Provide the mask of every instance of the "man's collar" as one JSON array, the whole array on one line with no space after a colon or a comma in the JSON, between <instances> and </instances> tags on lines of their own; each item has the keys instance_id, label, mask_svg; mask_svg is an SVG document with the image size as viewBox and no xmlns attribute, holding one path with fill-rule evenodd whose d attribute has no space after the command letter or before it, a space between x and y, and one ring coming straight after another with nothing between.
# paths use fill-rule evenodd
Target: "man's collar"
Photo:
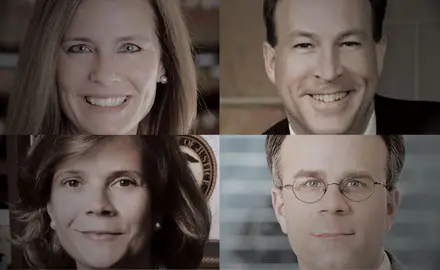
<instances>
[{"instance_id":1,"label":"man's collar","mask_svg":"<svg viewBox=\"0 0 440 270\"><path fill-rule=\"evenodd\" d=\"M373 112L371 116L368 124L366 129L364 133L364 135L375 135L377 134L376 119L376 115L374 109ZM289 122L289 127L290 135L296 135L293 130Z\"/></svg>"},{"instance_id":2,"label":"man's collar","mask_svg":"<svg viewBox=\"0 0 440 270\"><path fill-rule=\"evenodd\" d=\"M383 252L383 259L381 264L379 268L377 269L380 270L389 270L393 269L391 267L391 262L386 252L384 250Z\"/></svg>"}]
</instances>

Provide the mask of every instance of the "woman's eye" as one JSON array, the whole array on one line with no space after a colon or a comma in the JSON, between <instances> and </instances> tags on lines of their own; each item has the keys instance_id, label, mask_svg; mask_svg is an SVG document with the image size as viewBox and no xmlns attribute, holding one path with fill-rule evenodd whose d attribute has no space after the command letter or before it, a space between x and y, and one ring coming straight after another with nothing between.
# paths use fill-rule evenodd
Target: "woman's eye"
<instances>
[{"instance_id":1,"label":"woman's eye","mask_svg":"<svg viewBox=\"0 0 440 270\"><path fill-rule=\"evenodd\" d=\"M123 187L138 186L138 183L135 181L131 179L126 178L122 178L124 179L117 180L115 184L116 185L120 186L118 187Z\"/></svg>"},{"instance_id":2,"label":"woman's eye","mask_svg":"<svg viewBox=\"0 0 440 270\"><path fill-rule=\"evenodd\" d=\"M72 179L70 180L68 180L63 183L64 187L65 186L67 185L68 187L75 188L79 187L80 183L78 180Z\"/></svg>"},{"instance_id":3,"label":"woman's eye","mask_svg":"<svg viewBox=\"0 0 440 270\"><path fill-rule=\"evenodd\" d=\"M140 47L133 44L127 44L125 45L124 45L121 51L121 52L126 53L134 53L142 50L141 49Z\"/></svg>"},{"instance_id":4,"label":"woman's eye","mask_svg":"<svg viewBox=\"0 0 440 270\"><path fill-rule=\"evenodd\" d=\"M92 52L91 48L83 44L79 44L81 45L75 45L68 48L67 52L72 53L87 53Z\"/></svg>"}]
</instances>

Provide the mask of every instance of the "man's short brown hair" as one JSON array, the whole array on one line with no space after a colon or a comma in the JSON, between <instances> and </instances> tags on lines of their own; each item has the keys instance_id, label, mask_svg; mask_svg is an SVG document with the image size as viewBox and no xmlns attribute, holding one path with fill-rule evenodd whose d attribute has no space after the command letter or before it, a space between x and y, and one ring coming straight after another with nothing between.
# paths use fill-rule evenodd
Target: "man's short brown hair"
<instances>
[{"instance_id":1,"label":"man's short brown hair","mask_svg":"<svg viewBox=\"0 0 440 270\"><path fill-rule=\"evenodd\" d=\"M280 1L281 0L264 0L264 10L263 12L266 29L266 39L272 47L276 46L277 42L276 30L275 15L276 8ZM385 16L387 4L387 0L369 0L372 10L372 21L373 37L375 42L379 42L382 38L383 34L383 23Z\"/></svg>"}]
</instances>

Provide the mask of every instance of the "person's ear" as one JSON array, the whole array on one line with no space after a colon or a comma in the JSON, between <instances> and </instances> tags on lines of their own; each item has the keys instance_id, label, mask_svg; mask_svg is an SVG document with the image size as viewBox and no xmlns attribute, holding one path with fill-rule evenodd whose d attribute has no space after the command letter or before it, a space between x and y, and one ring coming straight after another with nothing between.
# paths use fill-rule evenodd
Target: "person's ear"
<instances>
[{"instance_id":1,"label":"person's ear","mask_svg":"<svg viewBox=\"0 0 440 270\"><path fill-rule=\"evenodd\" d=\"M51 202L47 203L46 208L48 214L51 220L50 223L50 227L53 229L55 229L56 224L53 217L53 211L51 203L49 203Z\"/></svg>"},{"instance_id":2,"label":"person's ear","mask_svg":"<svg viewBox=\"0 0 440 270\"><path fill-rule=\"evenodd\" d=\"M275 64L276 54L275 50L268 42L264 42L263 47L263 54L265 66L266 73L270 81L275 84Z\"/></svg>"},{"instance_id":3,"label":"person's ear","mask_svg":"<svg viewBox=\"0 0 440 270\"><path fill-rule=\"evenodd\" d=\"M162 63L160 63L158 69L156 82L159 83L167 83L164 80L164 78L167 78L167 76L165 68Z\"/></svg>"},{"instance_id":4,"label":"person's ear","mask_svg":"<svg viewBox=\"0 0 440 270\"><path fill-rule=\"evenodd\" d=\"M382 74L383 68L384 63L387 49L387 41L386 37L383 37L380 41L376 43L375 47L376 51L376 58L378 74L379 76Z\"/></svg>"},{"instance_id":5,"label":"person's ear","mask_svg":"<svg viewBox=\"0 0 440 270\"><path fill-rule=\"evenodd\" d=\"M285 234L287 233L286 222L286 220L284 214L284 203L282 193L283 192L279 189L274 187L271 192L272 196L272 204L278 223L279 223L282 230Z\"/></svg>"},{"instance_id":6,"label":"person's ear","mask_svg":"<svg viewBox=\"0 0 440 270\"><path fill-rule=\"evenodd\" d=\"M398 209L400 206L401 199L401 195L399 189L395 188L392 189L392 190L388 192L387 197L387 212L386 225L386 229L388 232L391 228L396 216Z\"/></svg>"}]
</instances>

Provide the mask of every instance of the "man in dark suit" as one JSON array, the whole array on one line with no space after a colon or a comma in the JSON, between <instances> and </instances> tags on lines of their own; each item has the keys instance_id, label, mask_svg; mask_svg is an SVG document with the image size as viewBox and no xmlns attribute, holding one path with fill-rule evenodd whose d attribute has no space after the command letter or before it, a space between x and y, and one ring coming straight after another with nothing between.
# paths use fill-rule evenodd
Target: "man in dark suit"
<instances>
[{"instance_id":1,"label":"man in dark suit","mask_svg":"<svg viewBox=\"0 0 440 270\"><path fill-rule=\"evenodd\" d=\"M403 101L380 96L376 94L377 87L385 56L387 43L382 33L382 27L387 5L387 0L291 0L287 1L277 0L264 0L264 15L267 37L263 47L266 72L270 80L275 84L288 117L267 130L264 134L436 134L440 134L440 103L429 102Z\"/></svg>"},{"instance_id":2,"label":"man in dark suit","mask_svg":"<svg viewBox=\"0 0 440 270\"><path fill-rule=\"evenodd\" d=\"M272 202L276 217L281 229L287 236L291 247L297 258L300 270L335 270L364 269L384 270L403 269L396 257L384 248L385 235L391 228L400 204L399 190L396 186L403 166L405 149L402 137L397 135L367 136L345 136L341 135L319 136L300 136L268 135L266 141L267 162L273 179Z\"/></svg>"}]
</instances>

